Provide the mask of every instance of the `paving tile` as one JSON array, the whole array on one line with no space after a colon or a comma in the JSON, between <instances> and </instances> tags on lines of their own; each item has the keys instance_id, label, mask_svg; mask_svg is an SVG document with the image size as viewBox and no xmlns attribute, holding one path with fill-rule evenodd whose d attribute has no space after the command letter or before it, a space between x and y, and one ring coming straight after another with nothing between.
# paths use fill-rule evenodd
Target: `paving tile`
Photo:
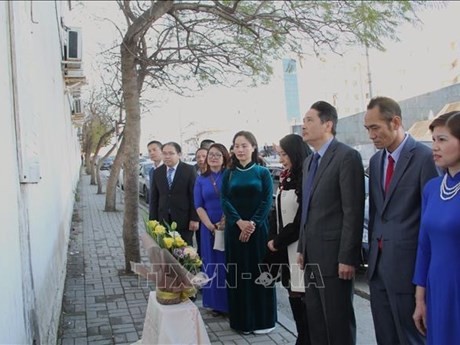
<instances>
[{"instance_id":1,"label":"paving tile","mask_svg":"<svg viewBox=\"0 0 460 345\"><path fill-rule=\"evenodd\" d=\"M62 338L60 344L63 345L72 345L76 344L74 342L74 338L68 337L64 337L66 338Z\"/></svg>"},{"instance_id":2,"label":"paving tile","mask_svg":"<svg viewBox=\"0 0 460 345\"><path fill-rule=\"evenodd\" d=\"M78 337L80 338L75 338L75 343L73 344L78 345L87 345L88 343L88 341L86 337Z\"/></svg>"},{"instance_id":3,"label":"paving tile","mask_svg":"<svg viewBox=\"0 0 460 345\"><path fill-rule=\"evenodd\" d=\"M96 194L97 187L89 185L89 176L82 174L79 189L80 201L76 203L76 210L81 221L72 225L74 230L70 233L67 270L63 300L62 314L57 345L80 345L131 344L138 341L142 332L149 294L155 287L152 283L142 278L132 275L124 275L122 271L124 267L123 244L121 229L123 225L123 212L104 212L105 196ZM295 342L295 336L281 327L269 335L256 336L252 335L244 336L231 329L227 318L214 318L208 309L202 308L200 293L196 302L204 321L212 344L289 344ZM142 249L141 262L150 262ZM123 204L117 203L117 209L122 210ZM143 229L143 224L139 224L139 229Z\"/></svg>"},{"instance_id":4,"label":"paving tile","mask_svg":"<svg viewBox=\"0 0 460 345\"><path fill-rule=\"evenodd\" d=\"M131 333L127 333L126 336L127 341L133 342L137 342L135 341L139 340L139 336L137 332L129 332Z\"/></svg>"}]
</instances>

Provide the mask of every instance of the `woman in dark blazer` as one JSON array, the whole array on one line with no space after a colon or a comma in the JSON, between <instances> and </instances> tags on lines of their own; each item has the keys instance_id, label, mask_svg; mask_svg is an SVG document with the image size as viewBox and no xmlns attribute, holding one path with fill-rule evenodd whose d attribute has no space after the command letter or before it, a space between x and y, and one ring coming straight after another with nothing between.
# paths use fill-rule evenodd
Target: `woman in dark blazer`
<instances>
[{"instance_id":1,"label":"woman in dark blazer","mask_svg":"<svg viewBox=\"0 0 460 345\"><path fill-rule=\"evenodd\" d=\"M276 196L275 211L270 220L270 232L269 241L267 245L270 251L268 258L269 264L281 264L282 285L288 290L290 303L298 334L296 345L310 344L308 333L308 326L305 303L301 300L305 293L303 278L303 272L296 263L301 213L299 205L301 201L302 165L306 157L312 152L299 135L289 134L281 139L278 151L284 170L281 174L279 186Z\"/></svg>"}]
</instances>

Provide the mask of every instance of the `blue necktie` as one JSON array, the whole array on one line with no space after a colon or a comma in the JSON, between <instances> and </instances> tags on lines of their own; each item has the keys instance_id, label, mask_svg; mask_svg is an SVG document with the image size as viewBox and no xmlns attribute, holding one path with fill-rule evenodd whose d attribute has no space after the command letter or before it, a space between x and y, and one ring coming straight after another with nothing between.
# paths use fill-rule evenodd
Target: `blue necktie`
<instances>
[{"instance_id":1,"label":"blue necktie","mask_svg":"<svg viewBox=\"0 0 460 345\"><path fill-rule=\"evenodd\" d=\"M167 172L167 179L169 188L170 190L172 185L173 179L173 175L172 175L174 171L174 168L169 168Z\"/></svg>"},{"instance_id":2,"label":"blue necktie","mask_svg":"<svg viewBox=\"0 0 460 345\"><path fill-rule=\"evenodd\" d=\"M311 161L306 183L303 187L302 192L302 220L301 224L305 226L309 209L309 204L311 199L311 195L313 184L314 178L316 174L318 166L318 162L320 157L319 153L315 153Z\"/></svg>"}]
</instances>

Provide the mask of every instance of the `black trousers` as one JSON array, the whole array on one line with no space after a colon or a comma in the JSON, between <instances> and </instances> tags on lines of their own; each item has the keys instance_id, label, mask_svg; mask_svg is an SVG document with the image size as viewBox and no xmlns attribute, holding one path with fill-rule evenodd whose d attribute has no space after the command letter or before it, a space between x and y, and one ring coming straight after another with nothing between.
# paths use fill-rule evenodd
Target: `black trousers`
<instances>
[{"instance_id":1,"label":"black trousers","mask_svg":"<svg viewBox=\"0 0 460 345\"><path fill-rule=\"evenodd\" d=\"M305 299L309 329L311 344L316 345L354 345L356 342L356 323L353 305L353 280L343 280L336 277L322 277L321 282L316 283L308 278L308 272L306 271L305 285L306 287Z\"/></svg>"}]
</instances>

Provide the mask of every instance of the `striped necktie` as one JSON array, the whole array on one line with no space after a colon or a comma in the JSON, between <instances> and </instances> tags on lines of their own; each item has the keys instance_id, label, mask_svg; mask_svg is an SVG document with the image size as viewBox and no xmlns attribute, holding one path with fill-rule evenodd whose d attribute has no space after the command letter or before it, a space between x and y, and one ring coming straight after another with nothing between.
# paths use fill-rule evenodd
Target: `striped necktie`
<instances>
[{"instance_id":1,"label":"striped necktie","mask_svg":"<svg viewBox=\"0 0 460 345\"><path fill-rule=\"evenodd\" d=\"M172 185L173 179L173 173L175 169L173 168L168 168L167 175L167 179L169 188L170 190Z\"/></svg>"}]
</instances>

